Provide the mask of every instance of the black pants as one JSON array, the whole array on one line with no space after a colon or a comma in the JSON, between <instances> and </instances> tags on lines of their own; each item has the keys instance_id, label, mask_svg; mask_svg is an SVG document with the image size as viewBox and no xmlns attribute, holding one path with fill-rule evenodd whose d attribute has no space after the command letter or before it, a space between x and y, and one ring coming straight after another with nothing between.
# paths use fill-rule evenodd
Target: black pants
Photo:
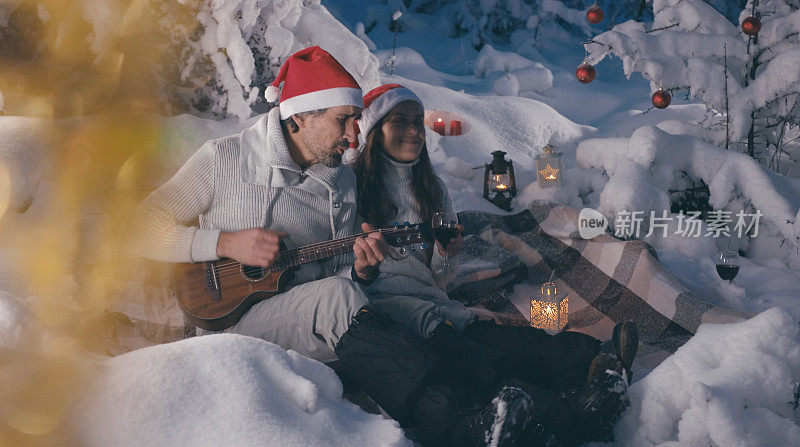
<instances>
[{"instance_id":1,"label":"black pants","mask_svg":"<svg viewBox=\"0 0 800 447\"><path fill-rule=\"evenodd\" d=\"M591 337L576 333L564 333L554 336L533 328L502 326L489 322L475 322L461 333L446 325L441 325L429 339L422 339L388 317L370 312L360 312L335 349L339 359L334 368L339 375L356 384L406 429L411 428L417 440L426 445L459 445L466 435L458 431L469 418L489 403L502 384L514 379L524 382L527 392L535 394L534 401L548 409L564 400L557 391L583 385L592 359L599 349L600 342Z\"/></svg>"},{"instance_id":2,"label":"black pants","mask_svg":"<svg viewBox=\"0 0 800 447\"><path fill-rule=\"evenodd\" d=\"M506 354L509 362L508 376L522 380L543 389L552 390L564 390L584 385L591 362L600 351L601 342L593 337L577 332L562 332L555 335L549 335L543 330L525 326L512 326L498 325L492 321L477 321L470 324L462 333L465 338L490 350Z\"/></svg>"}]
</instances>

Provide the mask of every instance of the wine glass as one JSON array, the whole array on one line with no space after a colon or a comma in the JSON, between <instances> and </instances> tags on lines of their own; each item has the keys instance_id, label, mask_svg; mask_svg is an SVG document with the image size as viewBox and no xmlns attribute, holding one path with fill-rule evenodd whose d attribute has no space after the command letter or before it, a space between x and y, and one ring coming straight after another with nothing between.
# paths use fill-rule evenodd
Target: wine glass
<instances>
[{"instance_id":1,"label":"wine glass","mask_svg":"<svg viewBox=\"0 0 800 447\"><path fill-rule=\"evenodd\" d=\"M457 227L458 223L458 217L456 213L452 212L438 212L433 215L432 226L436 240L440 243L445 252L444 257L444 261L441 267L444 271L451 269L451 265L447 253L447 246L451 239L457 236L459 231Z\"/></svg>"},{"instance_id":2,"label":"wine glass","mask_svg":"<svg viewBox=\"0 0 800 447\"><path fill-rule=\"evenodd\" d=\"M737 276L740 266L740 261L738 252L733 250L723 250L718 252L715 259L717 272L721 279L727 280L732 284L733 279Z\"/></svg>"}]
</instances>

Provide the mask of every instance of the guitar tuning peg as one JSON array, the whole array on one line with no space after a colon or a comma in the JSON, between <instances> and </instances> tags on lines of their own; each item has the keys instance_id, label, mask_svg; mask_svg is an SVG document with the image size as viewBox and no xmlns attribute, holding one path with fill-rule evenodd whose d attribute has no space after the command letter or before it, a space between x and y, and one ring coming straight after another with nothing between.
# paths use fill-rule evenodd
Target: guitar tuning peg
<instances>
[{"instance_id":1,"label":"guitar tuning peg","mask_svg":"<svg viewBox=\"0 0 800 447\"><path fill-rule=\"evenodd\" d=\"M408 227L412 224L408 221L405 221L403 225L407 227Z\"/></svg>"},{"instance_id":2,"label":"guitar tuning peg","mask_svg":"<svg viewBox=\"0 0 800 447\"><path fill-rule=\"evenodd\" d=\"M428 248L428 244L425 242L419 243L421 251L422 250L426 250Z\"/></svg>"},{"instance_id":3,"label":"guitar tuning peg","mask_svg":"<svg viewBox=\"0 0 800 447\"><path fill-rule=\"evenodd\" d=\"M416 251L415 245L414 244L410 244L412 245L409 245L410 250L412 251Z\"/></svg>"},{"instance_id":4,"label":"guitar tuning peg","mask_svg":"<svg viewBox=\"0 0 800 447\"><path fill-rule=\"evenodd\" d=\"M400 225L399 224L397 221L393 221L391 225L396 228Z\"/></svg>"},{"instance_id":5,"label":"guitar tuning peg","mask_svg":"<svg viewBox=\"0 0 800 447\"><path fill-rule=\"evenodd\" d=\"M403 247L398 248L398 252L401 256L405 256L407 254L408 250L407 250L404 245Z\"/></svg>"}]
</instances>

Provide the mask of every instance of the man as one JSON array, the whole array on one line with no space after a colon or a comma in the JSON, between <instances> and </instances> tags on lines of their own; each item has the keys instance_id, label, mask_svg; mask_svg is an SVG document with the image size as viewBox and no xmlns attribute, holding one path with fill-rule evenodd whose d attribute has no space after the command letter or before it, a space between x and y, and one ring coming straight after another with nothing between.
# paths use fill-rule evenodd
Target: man
<instances>
[{"instance_id":1,"label":"man","mask_svg":"<svg viewBox=\"0 0 800 447\"><path fill-rule=\"evenodd\" d=\"M181 168L172 179L157 189L139 206L133 236L143 256L166 262L202 262L228 257L244 264L267 267L278 260L281 241L302 246L353 235L356 230L355 174L341 163L342 154L356 138L354 123L362 108L362 92L354 78L329 54L317 46L298 51L287 60L266 95L269 100L277 99L277 88L283 83L279 105L240 134L206 142ZM354 280L367 285L376 275L384 254L384 242L378 233L356 238L353 248L355 259L343 256L304 265L289 284L290 289L252 306L228 332L258 337L326 363L337 360L337 372L354 380L389 414L403 424L421 427L419 437L433 445L445 440L454 444L480 445L498 437L502 445L524 437L524 428L532 424L528 415L529 397L517 387L487 390L450 387L448 377L435 377L432 355L421 339L413 336L395 322L369 311L369 300ZM427 429L425 423L441 413L446 416ZM472 398L483 390L489 394Z\"/></svg>"},{"instance_id":2,"label":"man","mask_svg":"<svg viewBox=\"0 0 800 447\"><path fill-rule=\"evenodd\" d=\"M228 257L247 265L267 267L278 259L281 241L285 239L294 246L302 246L347 236L355 232L355 179L351 169L341 166L341 155L356 138L354 123L363 105L360 87L355 80L331 55L316 46L296 53L284 65L274 84L284 83L281 104L240 134L209 141L194 154L172 179L152 193L141 205L135 237L144 256L167 262L199 262ZM225 331L262 338L320 361L336 360L334 349L356 312L369 303L367 297L351 280L334 275L352 267L355 279L368 280L383 258L380 233L372 233L367 237L357 238L354 245L355 263L349 266L347 255L324 262L304 265L294 276L289 290L256 304L233 326ZM199 227L189 225L199 217Z\"/></svg>"}]
</instances>

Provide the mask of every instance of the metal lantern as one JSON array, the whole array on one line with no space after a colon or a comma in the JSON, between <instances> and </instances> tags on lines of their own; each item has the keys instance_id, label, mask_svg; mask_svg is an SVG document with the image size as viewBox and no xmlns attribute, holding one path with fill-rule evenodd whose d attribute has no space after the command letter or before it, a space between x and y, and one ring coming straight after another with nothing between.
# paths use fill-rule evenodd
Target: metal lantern
<instances>
[{"instance_id":1,"label":"metal lantern","mask_svg":"<svg viewBox=\"0 0 800 447\"><path fill-rule=\"evenodd\" d=\"M493 158L492 162L485 165L484 184L483 197L493 203L500 208L511 212L511 204L512 198L517 194L513 165L512 161L504 158L507 153L499 150L492 152Z\"/></svg>"},{"instance_id":2,"label":"metal lantern","mask_svg":"<svg viewBox=\"0 0 800 447\"><path fill-rule=\"evenodd\" d=\"M564 329L568 322L568 307L569 297L565 294L560 296L554 282L546 282L541 287L541 292L539 296L531 299L530 310L530 322L532 327L538 328L553 332L558 332Z\"/></svg>"},{"instance_id":3,"label":"metal lantern","mask_svg":"<svg viewBox=\"0 0 800 447\"><path fill-rule=\"evenodd\" d=\"M561 186L563 182L562 153L558 151L556 147L551 145L547 145L543 147L544 153L535 157L535 165L539 187L542 188L553 186Z\"/></svg>"}]
</instances>

